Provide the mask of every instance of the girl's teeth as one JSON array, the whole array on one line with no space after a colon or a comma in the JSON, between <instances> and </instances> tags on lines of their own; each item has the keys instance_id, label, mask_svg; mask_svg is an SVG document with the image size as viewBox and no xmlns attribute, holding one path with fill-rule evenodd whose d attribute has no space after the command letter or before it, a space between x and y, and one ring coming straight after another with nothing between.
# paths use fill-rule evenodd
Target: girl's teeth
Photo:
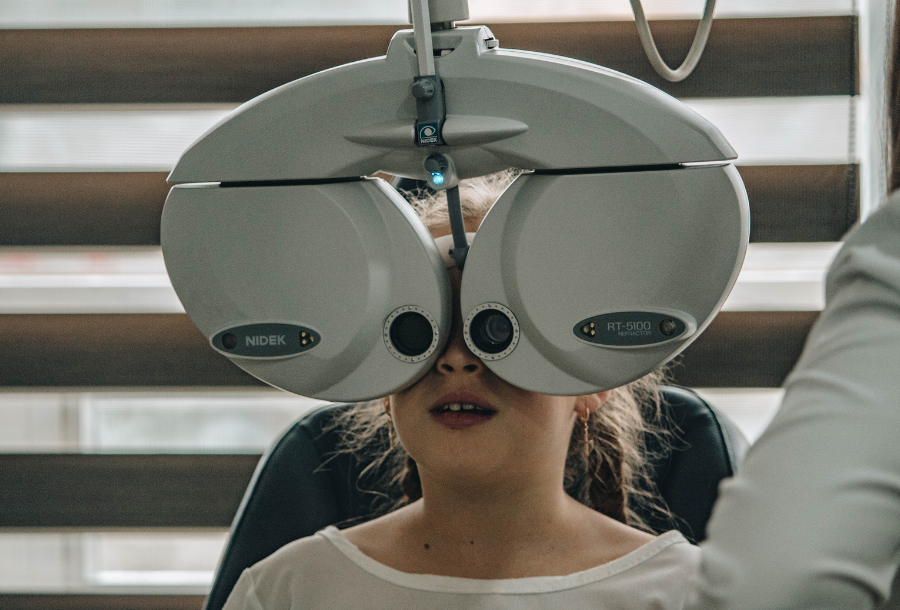
<instances>
[{"instance_id":1,"label":"girl's teeth","mask_svg":"<svg viewBox=\"0 0 900 610\"><path fill-rule=\"evenodd\" d=\"M469 403L448 403L440 410L444 412L450 411L452 412L467 411L474 411L480 409L475 404Z\"/></svg>"}]
</instances>

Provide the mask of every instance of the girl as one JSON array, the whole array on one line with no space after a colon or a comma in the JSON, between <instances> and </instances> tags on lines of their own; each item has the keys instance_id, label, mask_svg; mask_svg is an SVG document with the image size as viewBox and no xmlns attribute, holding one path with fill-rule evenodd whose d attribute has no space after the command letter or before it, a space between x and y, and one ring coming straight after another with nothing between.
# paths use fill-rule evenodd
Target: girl
<instances>
[{"instance_id":1,"label":"girl","mask_svg":"<svg viewBox=\"0 0 900 610\"><path fill-rule=\"evenodd\" d=\"M358 445L387 425L405 471L397 477L405 496L403 506L379 518L343 531L332 527L290 544L242 574L225 609L450 608L681 608L699 553L675 530L657 537L639 528L643 525L632 510L635 500L645 495L643 436L653 430L654 414L646 422L639 405L652 395L660 374L609 392L570 397L544 395L520 389L498 378L465 346L457 303L450 341L432 369L413 386L350 414L357 430L349 436ZM471 180L461 188L467 230L473 231L513 174ZM435 197L416 204L421 217L439 243L450 231L443 201ZM447 268L457 302L461 273L450 263Z\"/></svg>"}]
</instances>

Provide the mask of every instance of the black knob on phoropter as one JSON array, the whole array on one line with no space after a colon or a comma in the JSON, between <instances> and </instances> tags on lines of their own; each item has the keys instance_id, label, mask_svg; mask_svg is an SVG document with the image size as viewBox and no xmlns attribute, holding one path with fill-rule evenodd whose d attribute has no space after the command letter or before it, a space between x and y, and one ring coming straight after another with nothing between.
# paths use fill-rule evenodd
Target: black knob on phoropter
<instances>
[{"instance_id":1,"label":"black knob on phoropter","mask_svg":"<svg viewBox=\"0 0 900 610\"><path fill-rule=\"evenodd\" d=\"M440 173L442 174L448 170L450 163L444 155L438 154L433 154L426 158L424 164L425 170L433 174L434 173Z\"/></svg>"},{"instance_id":2,"label":"black knob on phoropter","mask_svg":"<svg viewBox=\"0 0 900 610\"><path fill-rule=\"evenodd\" d=\"M675 332L677 328L677 323L673 320L667 319L660 323L660 329L663 334L667 336L671 336Z\"/></svg>"},{"instance_id":3,"label":"black knob on phoropter","mask_svg":"<svg viewBox=\"0 0 900 610\"><path fill-rule=\"evenodd\" d=\"M425 100L429 99L434 96L435 92L434 84L430 80L426 80L417 80L412 87L412 93L415 98Z\"/></svg>"},{"instance_id":4,"label":"black knob on phoropter","mask_svg":"<svg viewBox=\"0 0 900 610\"><path fill-rule=\"evenodd\" d=\"M229 350L234 349L237 345L237 338L233 333L228 333L222 336L222 343L225 348Z\"/></svg>"}]
</instances>

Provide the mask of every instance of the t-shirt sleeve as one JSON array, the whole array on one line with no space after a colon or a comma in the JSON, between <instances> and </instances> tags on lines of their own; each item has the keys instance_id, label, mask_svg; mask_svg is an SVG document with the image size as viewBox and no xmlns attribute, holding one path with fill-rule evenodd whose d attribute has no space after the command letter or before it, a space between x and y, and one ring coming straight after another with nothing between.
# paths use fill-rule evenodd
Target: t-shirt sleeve
<instances>
[{"instance_id":1,"label":"t-shirt sleeve","mask_svg":"<svg viewBox=\"0 0 900 610\"><path fill-rule=\"evenodd\" d=\"M822 610L862 610L877 607L890 595L892 581L900 562L900 446L897 441L900 424L900 195L895 195L890 202L850 235L827 276L827 306L811 332L802 357L788 379L783 404L772 424L751 448L736 477L724 483L703 543L698 585L690 609L815 608Z\"/></svg>"},{"instance_id":2,"label":"t-shirt sleeve","mask_svg":"<svg viewBox=\"0 0 900 610\"><path fill-rule=\"evenodd\" d=\"M253 580L250 571L245 569L242 573L238 581L229 596L222 610L264 610L263 607L257 597Z\"/></svg>"}]
</instances>

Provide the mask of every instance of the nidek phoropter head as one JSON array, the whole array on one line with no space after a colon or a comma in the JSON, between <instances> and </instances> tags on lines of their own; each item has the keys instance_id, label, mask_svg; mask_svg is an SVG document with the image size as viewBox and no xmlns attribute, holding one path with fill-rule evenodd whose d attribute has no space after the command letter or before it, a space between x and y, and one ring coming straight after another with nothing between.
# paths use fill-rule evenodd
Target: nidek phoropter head
<instances>
[{"instance_id":1,"label":"nidek phoropter head","mask_svg":"<svg viewBox=\"0 0 900 610\"><path fill-rule=\"evenodd\" d=\"M556 56L501 48L487 26L452 27L452 22L468 17L465 2L435 2L413 1L413 29L396 32L385 56L340 66L291 82L245 103L201 137L183 155L168 179L173 183L162 217L162 247L171 281L187 312L215 349L264 382L299 394L349 402L381 396L415 383L434 363L447 341L451 322L451 295L443 254L403 198L383 180L362 177L379 172L425 180L435 189L450 188L451 219L457 181L514 167L528 170L506 190L473 237L454 225L454 263L462 268L461 308L467 345L496 375L520 387L551 394L581 394L612 388L634 380L678 354L710 323L734 285L750 237L748 203L741 179L730 161L737 155L714 126L675 99L638 80L592 64Z\"/></svg>"}]
</instances>

